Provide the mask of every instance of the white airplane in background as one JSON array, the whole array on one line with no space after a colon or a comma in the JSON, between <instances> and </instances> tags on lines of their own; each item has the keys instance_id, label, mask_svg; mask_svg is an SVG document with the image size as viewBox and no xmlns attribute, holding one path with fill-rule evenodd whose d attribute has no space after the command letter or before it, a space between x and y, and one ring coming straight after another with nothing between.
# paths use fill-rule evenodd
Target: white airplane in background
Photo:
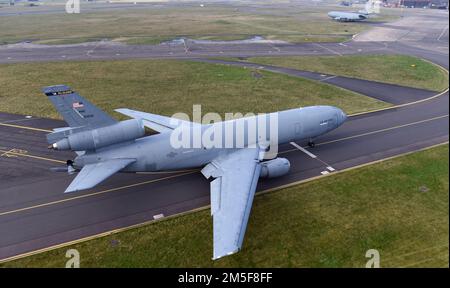
<instances>
[{"instance_id":1,"label":"white airplane in background","mask_svg":"<svg viewBox=\"0 0 450 288\"><path fill-rule=\"evenodd\" d=\"M370 14L377 14L379 13L379 9L380 1L369 0L366 4L364 10L362 10L355 12L336 11L332 11L328 13L328 16L334 20L338 21L347 22L363 21L367 19L368 19Z\"/></svg>"}]
</instances>

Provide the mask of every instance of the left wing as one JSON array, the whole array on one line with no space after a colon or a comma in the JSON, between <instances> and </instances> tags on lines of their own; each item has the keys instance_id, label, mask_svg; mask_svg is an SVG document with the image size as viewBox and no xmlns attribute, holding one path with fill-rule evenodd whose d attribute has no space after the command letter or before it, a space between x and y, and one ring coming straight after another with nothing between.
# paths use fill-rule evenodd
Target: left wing
<instances>
[{"instance_id":1,"label":"left wing","mask_svg":"<svg viewBox=\"0 0 450 288\"><path fill-rule=\"evenodd\" d=\"M96 163L90 164L85 165L71 183L64 193L73 192L77 191L91 188L103 181L115 173L121 170L130 164L136 161L136 159L112 159Z\"/></svg>"},{"instance_id":2,"label":"left wing","mask_svg":"<svg viewBox=\"0 0 450 288\"><path fill-rule=\"evenodd\" d=\"M182 124L193 125L201 125L199 124L174 118L149 113L138 111L125 108L121 108L119 109L115 109L115 111L128 116L132 118L138 119L142 119L144 125L147 127L160 133L173 130Z\"/></svg>"},{"instance_id":3,"label":"left wing","mask_svg":"<svg viewBox=\"0 0 450 288\"><path fill-rule=\"evenodd\" d=\"M255 148L245 148L224 156L220 156L202 169L202 174L207 178L212 177L216 179L210 183L211 203L211 211L213 218L213 244L214 246L213 259L215 259L238 252L241 248L256 188L260 173L261 167L259 164L259 149Z\"/></svg>"}]
</instances>

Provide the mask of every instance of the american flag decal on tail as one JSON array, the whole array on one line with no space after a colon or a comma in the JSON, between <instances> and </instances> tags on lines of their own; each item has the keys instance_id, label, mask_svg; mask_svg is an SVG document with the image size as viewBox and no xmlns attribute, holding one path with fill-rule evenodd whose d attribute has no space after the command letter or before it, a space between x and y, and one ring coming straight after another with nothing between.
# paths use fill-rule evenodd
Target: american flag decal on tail
<instances>
[{"instance_id":1,"label":"american flag decal on tail","mask_svg":"<svg viewBox=\"0 0 450 288\"><path fill-rule=\"evenodd\" d=\"M116 120L72 90L68 85L54 85L52 86L44 87L43 90L44 94L48 96L49 99L71 128L86 127L86 129L93 129L100 127L111 125L117 123L117 120Z\"/></svg>"},{"instance_id":2,"label":"american flag decal on tail","mask_svg":"<svg viewBox=\"0 0 450 288\"><path fill-rule=\"evenodd\" d=\"M73 108L83 108L84 106L82 102L74 102L72 105Z\"/></svg>"}]
</instances>

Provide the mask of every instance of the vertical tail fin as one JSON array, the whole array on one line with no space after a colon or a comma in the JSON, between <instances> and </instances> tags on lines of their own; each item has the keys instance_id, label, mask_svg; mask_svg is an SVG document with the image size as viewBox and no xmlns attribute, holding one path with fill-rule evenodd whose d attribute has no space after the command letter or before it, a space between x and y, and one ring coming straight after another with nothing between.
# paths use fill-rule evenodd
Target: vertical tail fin
<instances>
[{"instance_id":1,"label":"vertical tail fin","mask_svg":"<svg viewBox=\"0 0 450 288\"><path fill-rule=\"evenodd\" d=\"M116 120L98 108L65 85L47 86L42 90L52 103L56 109L62 116L69 126L73 128L78 127L85 127L90 129L113 124L117 122Z\"/></svg>"}]
</instances>

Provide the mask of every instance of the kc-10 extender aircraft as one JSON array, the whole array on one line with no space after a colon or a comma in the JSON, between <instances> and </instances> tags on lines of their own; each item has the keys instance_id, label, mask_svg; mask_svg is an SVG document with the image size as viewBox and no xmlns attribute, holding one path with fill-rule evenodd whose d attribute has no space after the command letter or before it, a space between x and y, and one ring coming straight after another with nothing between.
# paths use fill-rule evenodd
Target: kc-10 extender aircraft
<instances>
[{"instance_id":1,"label":"kc-10 extender aircraft","mask_svg":"<svg viewBox=\"0 0 450 288\"><path fill-rule=\"evenodd\" d=\"M209 124L203 124L127 109L117 109L116 111L134 119L119 122L89 102L65 85L56 85L43 88L44 92L70 127L57 128L47 135L48 147L57 150L71 150L77 152L77 158L67 161L67 167L54 168L57 172L62 170L78 174L64 193L92 188L117 172L161 171L203 167L201 172L207 179L214 178L210 183L211 203L211 211L213 218L213 260L237 252L241 248L258 180L261 177L278 177L288 173L290 166L288 159L280 158L265 159L264 155L275 145L305 139L311 140L340 126L348 118L341 109L330 106L312 106ZM233 140L230 148L207 147L202 143L197 147L174 147L173 143L175 130L195 133L195 130L205 133L213 128L214 133L219 133L221 144L227 136L225 131L231 131L232 137L244 139L240 146L237 145L238 140ZM264 126L267 136L262 137L260 132L252 141L251 123L256 123L256 128ZM145 126L160 133L145 137ZM188 140L191 145L195 139Z\"/></svg>"},{"instance_id":2,"label":"kc-10 extender aircraft","mask_svg":"<svg viewBox=\"0 0 450 288\"><path fill-rule=\"evenodd\" d=\"M377 13L374 11L379 11L380 1L370 0L366 3L364 10L362 10L355 12L336 11L332 11L328 13L328 16L334 20L344 22L350 22L363 21L368 19L369 15Z\"/></svg>"}]
</instances>

